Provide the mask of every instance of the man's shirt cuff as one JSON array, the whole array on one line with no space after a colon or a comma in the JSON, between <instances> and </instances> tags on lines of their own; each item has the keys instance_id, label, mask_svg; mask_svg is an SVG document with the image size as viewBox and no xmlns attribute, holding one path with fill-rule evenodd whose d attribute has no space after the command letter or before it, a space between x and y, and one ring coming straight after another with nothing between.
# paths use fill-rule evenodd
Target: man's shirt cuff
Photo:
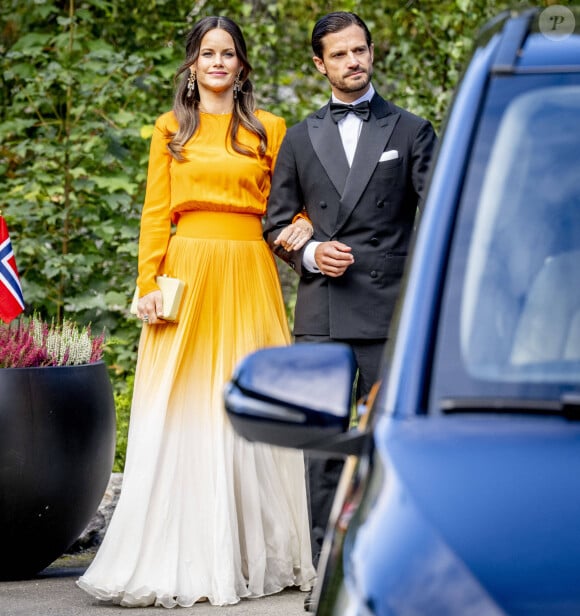
<instances>
[{"instance_id":1,"label":"man's shirt cuff","mask_svg":"<svg viewBox=\"0 0 580 616\"><path fill-rule=\"evenodd\" d=\"M310 272L315 273L320 273L320 270L316 264L315 259L315 251L317 247L321 242L316 241L312 241L307 244L304 250L302 261L303 267Z\"/></svg>"}]
</instances>

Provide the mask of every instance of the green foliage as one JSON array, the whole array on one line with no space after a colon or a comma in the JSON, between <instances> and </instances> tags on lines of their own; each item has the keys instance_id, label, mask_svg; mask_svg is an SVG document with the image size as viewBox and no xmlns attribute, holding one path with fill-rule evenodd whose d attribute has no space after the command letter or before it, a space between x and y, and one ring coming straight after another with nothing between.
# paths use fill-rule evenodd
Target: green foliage
<instances>
[{"instance_id":1,"label":"green foliage","mask_svg":"<svg viewBox=\"0 0 580 616\"><path fill-rule=\"evenodd\" d=\"M139 216L144 190L148 149L148 128L160 110L170 105L172 87L167 68L182 60L159 34L155 46L139 46L148 35L139 29L130 37L116 3L69 3L63 11L61 2L21 2L3 15L0 104L0 167L3 172L2 203L9 225L27 304L46 315L61 319L72 312L77 320L92 323L125 340L129 354L120 353L114 364L121 374L131 369L139 330L133 319L127 319L127 302L134 288ZM137 4L126 3L127 17L137 20Z\"/></svg>"},{"instance_id":2,"label":"green foliage","mask_svg":"<svg viewBox=\"0 0 580 616\"><path fill-rule=\"evenodd\" d=\"M247 39L259 104L284 117L291 126L329 98L327 82L313 68L309 37L316 18L339 7L329 0L187 0L3 0L0 9L0 206L8 222L28 309L61 320L67 316L107 331L107 336L121 342L105 349L118 392L134 369L139 327L127 312L135 281L139 214L144 195L149 138L154 118L171 107L174 70L182 63L184 37L198 17L224 13L239 22ZM369 25L375 42L375 87L397 104L432 120L438 131L477 29L494 13L523 3L491 0L410 0L404 3L392 0L344 0L339 9L356 11ZM285 294L291 315L295 280L283 274Z\"/></svg>"},{"instance_id":3,"label":"green foliage","mask_svg":"<svg viewBox=\"0 0 580 616\"><path fill-rule=\"evenodd\" d=\"M133 390L134 376L130 375L127 379L122 391L115 392L114 399L116 411L116 448L113 468L113 472L123 472L125 463L128 434L131 404Z\"/></svg>"}]
</instances>

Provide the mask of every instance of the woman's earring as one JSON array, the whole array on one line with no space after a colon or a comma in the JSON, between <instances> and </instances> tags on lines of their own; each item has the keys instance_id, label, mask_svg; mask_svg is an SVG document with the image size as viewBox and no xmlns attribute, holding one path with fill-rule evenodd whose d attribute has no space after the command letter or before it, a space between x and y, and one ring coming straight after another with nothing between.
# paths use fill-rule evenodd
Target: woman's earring
<instances>
[{"instance_id":1,"label":"woman's earring","mask_svg":"<svg viewBox=\"0 0 580 616\"><path fill-rule=\"evenodd\" d=\"M190 98L193 96L195 90L196 82L196 73L192 72L191 71L188 79L187 82L187 97Z\"/></svg>"},{"instance_id":2,"label":"woman's earring","mask_svg":"<svg viewBox=\"0 0 580 616\"><path fill-rule=\"evenodd\" d=\"M237 75L235 79L233 91L233 96L235 101L238 97L238 93L240 92L241 88L240 75Z\"/></svg>"}]
</instances>

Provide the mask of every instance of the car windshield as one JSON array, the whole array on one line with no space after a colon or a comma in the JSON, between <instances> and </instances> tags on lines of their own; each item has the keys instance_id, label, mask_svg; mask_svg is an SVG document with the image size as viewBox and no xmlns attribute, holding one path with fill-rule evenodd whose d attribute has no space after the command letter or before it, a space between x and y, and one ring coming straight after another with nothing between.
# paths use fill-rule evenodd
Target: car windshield
<instances>
[{"instance_id":1,"label":"car windshield","mask_svg":"<svg viewBox=\"0 0 580 616\"><path fill-rule=\"evenodd\" d=\"M580 387L580 121L580 74L536 76L526 75L496 77L492 82L468 169L451 253L450 272L443 299L441 336L437 343L435 387L437 398L467 394L535 397L542 388L544 396Z\"/></svg>"}]
</instances>

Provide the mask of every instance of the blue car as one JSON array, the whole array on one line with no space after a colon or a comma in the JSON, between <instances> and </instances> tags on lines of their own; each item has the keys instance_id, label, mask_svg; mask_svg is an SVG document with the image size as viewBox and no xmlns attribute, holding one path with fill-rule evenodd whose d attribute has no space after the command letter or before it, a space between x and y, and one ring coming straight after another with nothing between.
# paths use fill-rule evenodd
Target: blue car
<instances>
[{"instance_id":1,"label":"blue car","mask_svg":"<svg viewBox=\"0 0 580 616\"><path fill-rule=\"evenodd\" d=\"M461 615L580 615L580 10L555 5L499 15L483 29L449 112L433 172L424 213L406 273L404 287L377 384L352 425L352 388L356 373L349 348L338 344L302 345L258 351L240 363L225 393L227 411L237 431L247 438L347 459L327 532L315 595L318 616Z\"/></svg>"}]
</instances>

